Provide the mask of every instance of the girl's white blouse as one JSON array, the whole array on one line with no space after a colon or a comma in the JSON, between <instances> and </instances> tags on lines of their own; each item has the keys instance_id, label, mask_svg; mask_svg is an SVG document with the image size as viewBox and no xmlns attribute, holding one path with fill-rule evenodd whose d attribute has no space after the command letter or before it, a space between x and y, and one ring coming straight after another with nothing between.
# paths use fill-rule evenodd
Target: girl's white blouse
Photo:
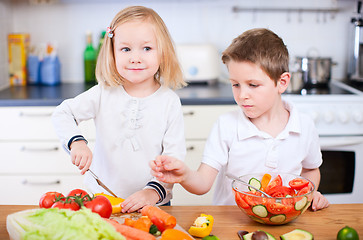
<instances>
[{"instance_id":1,"label":"girl's white blouse","mask_svg":"<svg viewBox=\"0 0 363 240\"><path fill-rule=\"evenodd\" d=\"M99 178L107 186L119 197L126 198L137 191L142 190L149 181L156 181L150 173L149 161L162 154L171 156L184 160L186 154L183 115L180 100L176 93L166 87L162 86L153 94L144 98L138 98L128 95L122 86L116 87L106 87L97 85L72 99L68 99L62 102L54 111L52 119L56 132L65 148L68 149L67 144L71 137L82 134L77 125L82 121L93 119L96 127L96 138L91 169ZM96 182L89 173L85 173L85 183L91 193L106 192ZM172 184L159 183L165 187L167 194L166 198L161 204L168 202L171 197Z\"/></svg>"}]
</instances>

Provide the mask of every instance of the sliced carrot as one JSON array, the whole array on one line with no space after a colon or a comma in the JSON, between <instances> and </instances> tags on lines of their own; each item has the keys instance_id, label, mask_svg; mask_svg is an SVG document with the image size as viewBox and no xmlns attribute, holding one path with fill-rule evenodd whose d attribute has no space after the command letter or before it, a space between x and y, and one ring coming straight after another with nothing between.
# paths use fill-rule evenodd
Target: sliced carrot
<instances>
[{"instance_id":1,"label":"sliced carrot","mask_svg":"<svg viewBox=\"0 0 363 240\"><path fill-rule=\"evenodd\" d=\"M261 180L261 191L265 191L264 190L269 183L271 179L271 175L267 173L265 174L264 174Z\"/></svg>"},{"instance_id":2,"label":"sliced carrot","mask_svg":"<svg viewBox=\"0 0 363 240\"><path fill-rule=\"evenodd\" d=\"M112 225L115 229L118 232L124 236L128 240L156 240L156 239L153 235L149 233L133 227L118 223L117 221L110 219L103 219Z\"/></svg>"},{"instance_id":3,"label":"sliced carrot","mask_svg":"<svg viewBox=\"0 0 363 240\"><path fill-rule=\"evenodd\" d=\"M162 231L166 229L171 229L175 227L176 225L176 218L163 210L157 207L149 205L147 205L141 209L141 212L143 216L148 216L151 221L157 226L160 231Z\"/></svg>"}]
</instances>

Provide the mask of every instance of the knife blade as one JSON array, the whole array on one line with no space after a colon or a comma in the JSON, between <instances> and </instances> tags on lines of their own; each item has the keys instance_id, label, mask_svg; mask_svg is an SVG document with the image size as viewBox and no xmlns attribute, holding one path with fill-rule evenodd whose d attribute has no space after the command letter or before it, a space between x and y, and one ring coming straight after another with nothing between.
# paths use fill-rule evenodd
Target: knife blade
<instances>
[{"instance_id":1,"label":"knife blade","mask_svg":"<svg viewBox=\"0 0 363 240\"><path fill-rule=\"evenodd\" d=\"M97 182L98 184L113 196L117 198L116 194L113 193L95 174L89 169L87 170Z\"/></svg>"}]
</instances>

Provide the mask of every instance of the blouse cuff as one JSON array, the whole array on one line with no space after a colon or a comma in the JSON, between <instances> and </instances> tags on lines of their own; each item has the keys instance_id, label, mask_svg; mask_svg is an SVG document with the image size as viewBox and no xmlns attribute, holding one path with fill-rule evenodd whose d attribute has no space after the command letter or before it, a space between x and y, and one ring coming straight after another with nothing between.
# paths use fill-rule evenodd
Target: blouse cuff
<instances>
[{"instance_id":1,"label":"blouse cuff","mask_svg":"<svg viewBox=\"0 0 363 240\"><path fill-rule=\"evenodd\" d=\"M159 201L155 204L158 204L162 202L163 202L167 195L167 193L164 187L165 186L163 186L159 183L155 181L151 181L149 182L148 182L145 188L148 189L154 189L157 193L159 196Z\"/></svg>"}]
</instances>

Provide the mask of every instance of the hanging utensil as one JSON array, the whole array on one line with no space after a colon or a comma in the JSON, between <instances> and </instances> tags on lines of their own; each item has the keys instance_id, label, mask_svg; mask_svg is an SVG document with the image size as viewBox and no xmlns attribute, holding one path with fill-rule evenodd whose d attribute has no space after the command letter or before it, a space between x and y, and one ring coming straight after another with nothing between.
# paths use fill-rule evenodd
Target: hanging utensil
<instances>
[{"instance_id":1,"label":"hanging utensil","mask_svg":"<svg viewBox=\"0 0 363 240\"><path fill-rule=\"evenodd\" d=\"M99 185L103 188L113 196L117 198L116 194L115 194L99 179L90 169L86 170L89 172L96 181L98 184Z\"/></svg>"}]
</instances>

